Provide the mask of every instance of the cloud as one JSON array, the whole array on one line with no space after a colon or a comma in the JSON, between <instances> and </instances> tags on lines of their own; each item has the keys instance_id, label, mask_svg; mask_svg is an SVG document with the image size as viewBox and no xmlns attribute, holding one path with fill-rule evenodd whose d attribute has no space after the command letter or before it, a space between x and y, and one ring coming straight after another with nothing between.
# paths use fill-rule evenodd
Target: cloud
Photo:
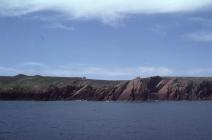
<instances>
[{"instance_id":1,"label":"cloud","mask_svg":"<svg viewBox=\"0 0 212 140\"><path fill-rule=\"evenodd\" d=\"M191 24L196 24L200 27L205 29L212 30L212 19L209 14L206 14L206 16L201 16L203 17L197 16L196 16L188 18L188 22L189 20Z\"/></svg>"},{"instance_id":2,"label":"cloud","mask_svg":"<svg viewBox=\"0 0 212 140\"><path fill-rule=\"evenodd\" d=\"M0 0L0 14L4 16L11 16L24 15L35 12L44 11L51 11L55 12L60 13L67 16L67 18L72 19L99 19L106 23L112 23L118 19L122 19L125 16L129 14L147 14L162 13L183 12L199 10L212 5L212 1L210 0L152 0L97 0Z\"/></svg>"},{"instance_id":3,"label":"cloud","mask_svg":"<svg viewBox=\"0 0 212 140\"><path fill-rule=\"evenodd\" d=\"M22 64L20 65L22 66L27 67L31 66L30 67L32 66L33 67L46 67L46 65L38 62L26 62Z\"/></svg>"},{"instance_id":4,"label":"cloud","mask_svg":"<svg viewBox=\"0 0 212 140\"><path fill-rule=\"evenodd\" d=\"M156 24L152 26L151 31L158 34L163 35L161 36L166 36L168 33L167 28L168 27L160 24Z\"/></svg>"},{"instance_id":5,"label":"cloud","mask_svg":"<svg viewBox=\"0 0 212 140\"><path fill-rule=\"evenodd\" d=\"M146 77L158 75L164 76L168 76L172 74L172 70L168 68L162 67L148 67L150 66L142 67L144 66L138 67L113 67L109 68L93 66L78 66L80 65L74 66L49 66L41 63L35 62L27 62L14 67L0 67L0 73L4 75L14 75L18 74L37 75L58 76L65 76L80 77L84 76L95 79L131 79L138 76Z\"/></svg>"},{"instance_id":6,"label":"cloud","mask_svg":"<svg viewBox=\"0 0 212 140\"><path fill-rule=\"evenodd\" d=\"M151 76L155 75L166 76L170 75L174 72L169 68L163 67L139 67L137 70L138 74L140 71L141 75L146 75Z\"/></svg>"},{"instance_id":7,"label":"cloud","mask_svg":"<svg viewBox=\"0 0 212 140\"><path fill-rule=\"evenodd\" d=\"M194 33L190 33L186 35L185 36L190 39L194 41L201 42L212 42L212 32L196 32Z\"/></svg>"},{"instance_id":8,"label":"cloud","mask_svg":"<svg viewBox=\"0 0 212 140\"><path fill-rule=\"evenodd\" d=\"M68 26L61 23L54 23L49 25L46 27L53 29L57 29L70 31L74 31L76 29L72 26Z\"/></svg>"},{"instance_id":9,"label":"cloud","mask_svg":"<svg viewBox=\"0 0 212 140\"><path fill-rule=\"evenodd\" d=\"M197 17L192 17L188 19L193 22L197 22L207 24L211 24L212 23L212 19L204 17L200 17L196 16Z\"/></svg>"},{"instance_id":10,"label":"cloud","mask_svg":"<svg viewBox=\"0 0 212 140\"><path fill-rule=\"evenodd\" d=\"M19 74L34 75L55 76L77 77L82 77L86 76L87 78L96 79L116 80L120 79L121 80L132 79L138 76L144 77L157 76L157 75L162 76L191 76L195 77L200 76L212 76L212 67L206 68L197 68L183 69L185 68L179 69L173 69L165 67L144 66L136 67L102 67L94 66L78 65L66 66L68 65L60 66L51 66L36 62L25 62L27 63L20 64L14 67L1 67L0 65L0 71L1 75L15 75Z\"/></svg>"},{"instance_id":11,"label":"cloud","mask_svg":"<svg viewBox=\"0 0 212 140\"><path fill-rule=\"evenodd\" d=\"M76 69L73 72L75 71L80 74L81 73L87 74L88 75L92 74L93 75L97 75L102 76L100 75L107 76L124 76L122 77L129 76L133 77L138 76L143 76L148 77L146 76L161 75L169 75L173 72L169 69L164 67L126 67L110 68L92 67L83 67ZM67 68L66 68L67 70L69 69ZM71 72L71 69L70 70Z\"/></svg>"},{"instance_id":12,"label":"cloud","mask_svg":"<svg viewBox=\"0 0 212 140\"><path fill-rule=\"evenodd\" d=\"M0 65L0 71L1 75L8 75L16 73L20 73L19 72L16 68L6 67L1 67Z\"/></svg>"},{"instance_id":13,"label":"cloud","mask_svg":"<svg viewBox=\"0 0 212 140\"><path fill-rule=\"evenodd\" d=\"M204 68L206 69L200 68L196 68L198 69L194 69L186 71L188 74L195 75L207 75L208 73L212 73L212 68Z\"/></svg>"}]
</instances>

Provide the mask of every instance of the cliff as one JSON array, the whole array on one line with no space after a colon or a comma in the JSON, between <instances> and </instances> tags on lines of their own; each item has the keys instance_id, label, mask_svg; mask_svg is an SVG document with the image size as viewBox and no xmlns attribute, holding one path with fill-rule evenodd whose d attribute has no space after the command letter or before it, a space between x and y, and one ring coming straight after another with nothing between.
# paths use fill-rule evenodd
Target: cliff
<instances>
[{"instance_id":1,"label":"cliff","mask_svg":"<svg viewBox=\"0 0 212 140\"><path fill-rule=\"evenodd\" d=\"M52 77L36 76L16 75L18 76L10 77L4 76L0 77L0 100L95 100L99 101L112 100L142 101L151 100L212 100L212 78L190 77L161 77L157 76L148 78L142 78L138 77L132 80L120 81L94 80L83 78Z\"/></svg>"}]
</instances>

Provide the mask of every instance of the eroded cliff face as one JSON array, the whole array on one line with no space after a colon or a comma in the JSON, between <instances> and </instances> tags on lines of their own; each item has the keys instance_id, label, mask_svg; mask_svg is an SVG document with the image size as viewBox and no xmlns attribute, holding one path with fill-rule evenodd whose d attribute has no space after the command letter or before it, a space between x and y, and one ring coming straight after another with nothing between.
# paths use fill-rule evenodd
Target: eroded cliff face
<instances>
[{"instance_id":1,"label":"eroded cliff face","mask_svg":"<svg viewBox=\"0 0 212 140\"><path fill-rule=\"evenodd\" d=\"M48 80L48 84L45 86L42 85L34 79L32 79L36 77L27 77L23 76L20 78L6 80L6 82L1 82L0 78L0 100L95 100L100 101L111 100L115 101L119 100L134 101L160 100L212 100L212 80L204 78L174 78L172 77L168 78L159 77L159 76L147 78L142 78L138 77L135 79L127 81L100 81L81 79L66 79L66 84L64 84L64 80L59 79L55 80ZM39 77L39 80L45 80L45 77ZM13 80L18 81L14 85ZM31 85L28 85L31 81ZM30 81L26 81L30 79Z\"/></svg>"}]
</instances>

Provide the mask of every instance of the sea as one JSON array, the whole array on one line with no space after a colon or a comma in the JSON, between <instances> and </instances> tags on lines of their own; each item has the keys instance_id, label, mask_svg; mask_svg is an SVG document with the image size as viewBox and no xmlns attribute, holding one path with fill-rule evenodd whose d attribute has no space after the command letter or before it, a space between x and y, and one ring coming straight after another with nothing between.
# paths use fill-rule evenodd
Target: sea
<instances>
[{"instance_id":1,"label":"sea","mask_svg":"<svg viewBox=\"0 0 212 140\"><path fill-rule=\"evenodd\" d=\"M0 101L0 140L212 140L212 101L162 101L140 102L129 102L119 101L115 102L81 101Z\"/></svg>"}]
</instances>

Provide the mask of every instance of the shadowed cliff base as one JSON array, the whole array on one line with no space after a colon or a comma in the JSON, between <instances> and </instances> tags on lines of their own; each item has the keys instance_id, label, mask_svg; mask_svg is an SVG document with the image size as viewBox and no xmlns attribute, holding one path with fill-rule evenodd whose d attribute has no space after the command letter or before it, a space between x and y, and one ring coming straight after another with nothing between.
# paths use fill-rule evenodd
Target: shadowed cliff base
<instances>
[{"instance_id":1,"label":"shadowed cliff base","mask_svg":"<svg viewBox=\"0 0 212 140\"><path fill-rule=\"evenodd\" d=\"M115 101L119 100L134 101L161 100L212 100L212 78L200 77L162 77L158 76L146 78L142 78L138 77L132 80L119 80L115 81L103 80L95 80L83 78L73 77L47 77L37 75L35 76L20 75L14 76L15 77L3 76L0 77L0 100L85 100L108 101L106 100Z\"/></svg>"}]
</instances>

